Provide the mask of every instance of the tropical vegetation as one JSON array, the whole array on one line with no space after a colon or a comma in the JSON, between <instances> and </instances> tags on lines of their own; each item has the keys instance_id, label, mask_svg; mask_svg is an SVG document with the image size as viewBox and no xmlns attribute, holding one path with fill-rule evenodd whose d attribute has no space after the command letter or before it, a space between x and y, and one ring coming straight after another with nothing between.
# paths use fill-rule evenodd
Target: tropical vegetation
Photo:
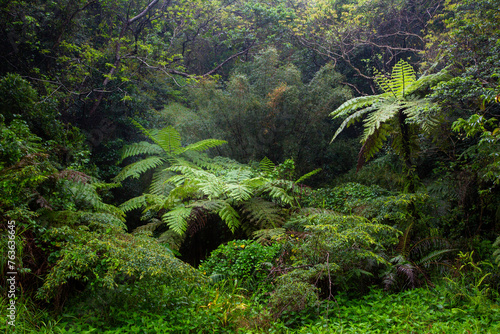
<instances>
[{"instance_id":1,"label":"tropical vegetation","mask_svg":"<svg viewBox=\"0 0 500 334\"><path fill-rule=\"evenodd\" d=\"M207 0L117 0L39 1L4 1L0 9L0 209L0 332L45 333L498 333L500 329L500 22L499 0L370 0Z\"/></svg>"}]
</instances>

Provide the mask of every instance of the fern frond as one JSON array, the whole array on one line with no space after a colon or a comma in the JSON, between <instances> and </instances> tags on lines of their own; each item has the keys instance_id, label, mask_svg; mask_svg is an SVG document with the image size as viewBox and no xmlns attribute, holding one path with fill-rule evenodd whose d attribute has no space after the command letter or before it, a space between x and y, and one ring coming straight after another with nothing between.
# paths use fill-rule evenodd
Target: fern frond
<instances>
[{"instance_id":1,"label":"fern frond","mask_svg":"<svg viewBox=\"0 0 500 334\"><path fill-rule=\"evenodd\" d=\"M223 140L211 139L205 139L207 140L202 140L192 144L190 144L183 148L178 150L177 153L178 154L188 151L194 151L198 152L200 151L204 151L210 148L216 147L225 144L227 144L227 141Z\"/></svg>"},{"instance_id":2,"label":"fern frond","mask_svg":"<svg viewBox=\"0 0 500 334\"><path fill-rule=\"evenodd\" d=\"M309 178L318 173L323 169L319 168L301 176L298 180L297 179L294 183L298 184L304 181Z\"/></svg>"},{"instance_id":3,"label":"fern frond","mask_svg":"<svg viewBox=\"0 0 500 334\"><path fill-rule=\"evenodd\" d=\"M276 167L275 165L269 158L265 157L259 162L259 165L260 171L266 175L268 175L272 173Z\"/></svg>"},{"instance_id":4,"label":"fern frond","mask_svg":"<svg viewBox=\"0 0 500 334\"><path fill-rule=\"evenodd\" d=\"M145 195L140 195L142 196L135 197L130 199L123 203L119 206L122 211L127 212L137 209L144 208L146 205Z\"/></svg>"},{"instance_id":5,"label":"fern frond","mask_svg":"<svg viewBox=\"0 0 500 334\"><path fill-rule=\"evenodd\" d=\"M380 149L382 149L383 145L386 140L388 135L388 130L391 128L386 124L382 124L372 135L365 140L359 152L358 157L357 170L359 171L362 167L366 161L373 157Z\"/></svg>"},{"instance_id":6,"label":"fern frond","mask_svg":"<svg viewBox=\"0 0 500 334\"><path fill-rule=\"evenodd\" d=\"M407 93L407 91L416 80L416 75L415 71L411 65L404 60L400 60L393 68L391 76L391 79L389 83L391 91L399 99L404 98Z\"/></svg>"},{"instance_id":7,"label":"fern frond","mask_svg":"<svg viewBox=\"0 0 500 334\"><path fill-rule=\"evenodd\" d=\"M219 210L224 206L225 201L223 200L198 200L200 201L196 201L189 204L189 207L201 207L210 212L216 213Z\"/></svg>"},{"instance_id":8,"label":"fern frond","mask_svg":"<svg viewBox=\"0 0 500 334\"><path fill-rule=\"evenodd\" d=\"M405 103L404 113L408 116L407 122L416 124L420 126L424 132L431 133L439 124L439 120L436 114L432 112L431 106L431 102L426 99L422 99Z\"/></svg>"},{"instance_id":9,"label":"fern frond","mask_svg":"<svg viewBox=\"0 0 500 334\"><path fill-rule=\"evenodd\" d=\"M345 102L330 114L330 117L334 118L338 118L347 116L353 112L359 109L364 108L371 105L375 102L384 95L374 95L372 96L363 96L351 99Z\"/></svg>"},{"instance_id":10,"label":"fern frond","mask_svg":"<svg viewBox=\"0 0 500 334\"><path fill-rule=\"evenodd\" d=\"M161 234L158 238L159 243L167 244L170 249L175 251L179 250L186 237L185 233L181 235L177 233L172 230L167 230L167 231Z\"/></svg>"},{"instance_id":11,"label":"fern frond","mask_svg":"<svg viewBox=\"0 0 500 334\"><path fill-rule=\"evenodd\" d=\"M131 120L131 121L143 134L144 135L151 140L157 144L159 144L158 143L154 135L155 133L154 131L150 131L145 128L139 123L136 121L132 119Z\"/></svg>"},{"instance_id":12,"label":"fern frond","mask_svg":"<svg viewBox=\"0 0 500 334\"><path fill-rule=\"evenodd\" d=\"M129 157L140 155L160 155L164 153L161 147L156 144L154 144L144 141L140 142L127 145L124 147L122 152L120 162Z\"/></svg>"},{"instance_id":13,"label":"fern frond","mask_svg":"<svg viewBox=\"0 0 500 334\"><path fill-rule=\"evenodd\" d=\"M167 204L167 200L168 198L162 195L146 194L144 195L145 199L146 205L143 211L146 212L150 210L157 211L162 210L160 209L168 208Z\"/></svg>"},{"instance_id":14,"label":"fern frond","mask_svg":"<svg viewBox=\"0 0 500 334\"><path fill-rule=\"evenodd\" d=\"M174 176L170 171L163 170L159 170L154 172L150 187L150 192L151 194L160 195L166 195L173 189L173 185L168 183L167 180Z\"/></svg>"},{"instance_id":15,"label":"fern frond","mask_svg":"<svg viewBox=\"0 0 500 334\"><path fill-rule=\"evenodd\" d=\"M233 234L235 230L238 226L239 228L240 223L239 219L240 217L237 212L229 203L223 201L223 205L218 209L217 213L226 224Z\"/></svg>"},{"instance_id":16,"label":"fern frond","mask_svg":"<svg viewBox=\"0 0 500 334\"><path fill-rule=\"evenodd\" d=\"M294 197L287 193L287 191L278 185L272 184L273 183L268 183L261 189L263 193L267 193L272 199L288 205L294 205L295 201Z\"/></svg>"},{"instance_id":17,"label":"fern frond","mask_svg":"<svg viewBox=\"0 0 500 334\"><path fill-rule=\"evenodd\" d=\"M101 197L97 194L96 189L92 184L80 183L72 183L69 187L74 196L75 201L81 201L98 212L102 212L109 213L124 221L125 214L121 209L117 207L103 202Z\"/></svg>"},{"instance_id":18,"label":"fern frond","mask_svg":"<svg viewBox=\"0 0 500 334\"><path fill-rule=\"evenodd\" d=\"M444 249L442 250L438 250L431 252L416 262L417 265L425 267L429 267L430 264L436 264L443 255L452 252L456 251L456 249Z\"/></svg>"},{"instance_id":19,"label":"fern frond","mask_svg":"<svg viewBox=\"0 0 500 334\"><path fill-rule=\"evenodd\" d=\"M144 173L161 165L165 163L165 159L156 156L152 156L131 164L123 168L122 171L113 179L117 182L120 182L124 180L129 177L137 179Z\"/></svg>"},{"instance_id":20,"label":"fern frond","mask_svg":"<svg viewBox=\"0 0 500 334\"><path fill-rule=\"evenodd\" d=\"M92 226L97 226L102 227L105 232L110 226L117 231L121 232L125 232L127 229L123 219L114 214L105 212L98 212L100 213L92 212L86 212L81 214L81 221L87 224L91 227Z\"/></svg>"},{"instance_id":21,"label":"fern frond","mask_svg":"<svg viewBox=\"0 0 500 334\"><path fill-rule=\"evenodd\" d=\"M400 109L400 105L395 103L380 103L382 104L377 104L378 108L369 115L365 121L364 126L365 129L363 134L362 141L366 141L371 136L384 124L391 119L397 114Z\"/></svg>"},{"instance_id":22,"label":"fern frond","mask_svg":"<svg viewBox=\"0 0 500 334\"><path fill-rule=\"evenodd\" d=\"M373 106L371 105L367 107L357 111L351 115L346 118L339 127L330 142L333 142L337 137L343 130L351 125L367 113L373 110L375 110ZM374 103L373 101L372 104Z\"/></svg>"},{"instance_id":23,"label":"fern frond","mask_svg":"<svg viewBox=\"0 0 500 334\"><path fill-rule=\"evenodd\" d=\"M286 230L285 228L271 228L269 229L264 229L258 230L253 232L253 237L258 240L257 241L257 242L265 244L269 243L272 240L274 240L281 236L285 234Z\"/></svg>"},{"instance_id":24,"label":"fern frond","mask_svg":"<svg viewBox=\"0 0 500 334\"><path fill-rule=\"evenodd\" d=\"M225 192L226 185L224 183L221 179L210 173L202 171L205 175L199 175L203 177L193 180L197 185L199 187L199 191L206 195L209 199L213 199L221 197Z\"/></svg>"},{"instance_id":25,"label":"fern frond","mask_svg":"<svg viewBox=\"0 0 500 334\"><path fill-rule=\"evenodd\" d=\"M158 131L158 133L154 135L155 140L162 149L169 155L176 155L182 151L181 141L181 137L179 132L172 126L168 126Z\"/></svg>"},{"instance_id":26,"label":"fern frond","mask_svg":"<svg viewBox=\"0 0 500 334\"><path fill-rule=\"evenodd\" d=\"M436 85L440 82L452 80L453 76L446 70L448 69L444 69L437 73L425 75L421 77L410 86L407 90L407 95L410 95L418 91L429 89Z\"/></svg>"},{"instance_id":27,"label":"fern frond","mask_svg":"<svg viewBox=\"0 0 500 334\"><path fill-rule=\"evenodd\" d=\"M187 229L188 225L188 219L191 213L192 209L191 207L178 206L166 213L162 217L162 221L166 223L169 227L173 231L180 235L184 234Z\"/></svg>"},{"instance_id":28,"label":"fern frond","mask_svg":"<svg viewBox=\"0 0 500 334\"><path fill-rule=\"evenodd\" d=\"M272 226L274 229L283 224L285 219L281 215L281 208L276 205L275 203L267 201L259 197L250 199L242 204L242 211L246 214L246 218L253 224L262 228L267 228Z\"/></svg>"},{"instance_id":29,"label":"fern frond","mask_svg":"<svg viewBox=\"0 0 500 334\"><path fill-rule=\"evenodd\" d=\"M253 194L253 190L252 188L240 183L227 183L223 185L223 191L230 199L235 200L239 202L245 201L251 198Z\"/></svg>"}]
</instances>

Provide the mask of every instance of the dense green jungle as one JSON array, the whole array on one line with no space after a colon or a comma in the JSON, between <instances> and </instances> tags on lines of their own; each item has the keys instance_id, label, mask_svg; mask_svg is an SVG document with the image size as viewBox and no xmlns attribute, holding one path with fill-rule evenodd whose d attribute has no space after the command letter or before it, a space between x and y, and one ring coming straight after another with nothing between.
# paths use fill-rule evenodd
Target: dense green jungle
<instances>
[{"instance_id":1,"label":"dense green jungle","mask_svg":"<svg viewBox=\"0 0 500 334\"><path fill-rule=\"evenodd\" d=\"M0 333L500 333L500 0L0 0L0 277Z\"/></svg>"}]
</instances>

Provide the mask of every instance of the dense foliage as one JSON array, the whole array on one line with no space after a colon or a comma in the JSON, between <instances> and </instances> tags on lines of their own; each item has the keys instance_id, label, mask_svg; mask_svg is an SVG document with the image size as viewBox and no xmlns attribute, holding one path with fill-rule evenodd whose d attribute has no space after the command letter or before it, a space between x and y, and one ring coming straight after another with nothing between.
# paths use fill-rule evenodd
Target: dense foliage
<instances>
[{"instance_id":1,"label":"dense foliage","mask_svg":"<svg viewBox=\"0 0 500 334\"><path fill-rule=\"evenodd\" d=\"M195 0L88 0L20 1L3 1L0 10L0 211L0 331L25 333L292 333L499 332L500 314L500 0L370 0Z\"/></svg>"}]
</instances>

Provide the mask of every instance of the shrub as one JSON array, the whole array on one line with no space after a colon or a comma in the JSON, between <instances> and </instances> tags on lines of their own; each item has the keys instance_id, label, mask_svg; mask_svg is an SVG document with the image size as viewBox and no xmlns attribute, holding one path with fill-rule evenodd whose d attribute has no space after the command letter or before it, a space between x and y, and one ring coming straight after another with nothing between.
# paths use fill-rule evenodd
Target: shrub
<instances>
[{"instance_id":1,"label":"shrub","mask_svg":"<svg viewBox=\"0 0 500 334\"><path fill-rule=\"evenodd\" d=\"M277 255L280 249L280 244L276 243L270 246L266 246L250 240L234 240L220 246L210 254L209 258L202 262L198 269L205 274L213 276L217 275L221 275L225 278L244 280L253 279L258 282L266 279L268 275L268 269L272 261Z\"/></svg>"}]
</instances>

